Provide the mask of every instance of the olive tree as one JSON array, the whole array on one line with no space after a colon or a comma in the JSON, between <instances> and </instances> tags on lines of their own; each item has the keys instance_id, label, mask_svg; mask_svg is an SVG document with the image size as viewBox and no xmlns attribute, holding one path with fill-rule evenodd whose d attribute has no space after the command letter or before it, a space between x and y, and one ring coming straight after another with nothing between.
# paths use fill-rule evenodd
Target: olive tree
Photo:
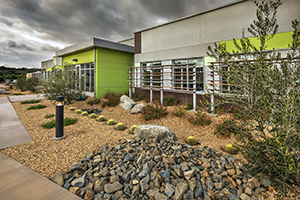
<instances>
[{"instance_id":1,"label":"olive tree","mask_svg":"<svg viewBox=\"0 0 300 200\"><path fill-rule=\"evenodd\" d=\"M273 39L278 30L277 17L277 10L283 3L279 0L265 0L258 2L253 2L257 5L256 18L247 30L251 35L259 40L259 46L255 45L250 38L245 37L244 31L242 31L242 38L238 40L234 39L235 51L229 52L226 47L226 44L215 44L214 48L208 47L208 55L220 61L219 65L211 66L212 70L220 75L229 84L230 88L229 93L223 95L226 103L230 103L239 108L241 113L254 116L253 120L245 118L238 121L242 128L236 133L237 145L242 154L247 160L249 164L247 166L253 174L261 174L272 179L272 184L278 188L280 196L288 194L288 190L293 190L292 184L300 186L300 135L299 131L300 117L300 77L299 22L296 20L292 22L293 31L293 35L291 39L290 50L286 55L282 56L280 52L274 50L268 52L268 41ZM221 88L215 87L216 92Z\"/></svg>"}]
</instances>

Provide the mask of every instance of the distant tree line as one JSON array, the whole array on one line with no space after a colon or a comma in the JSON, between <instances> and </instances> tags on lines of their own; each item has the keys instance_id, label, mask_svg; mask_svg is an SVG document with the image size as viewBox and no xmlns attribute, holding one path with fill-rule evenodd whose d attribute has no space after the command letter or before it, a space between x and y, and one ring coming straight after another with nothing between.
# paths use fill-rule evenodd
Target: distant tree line
<instances>
[{"instance_id":1,"label":"distant tree line","mask_svg":"<svg viewBox=\"0 0 300 200\"><path fill-rule=\"evenodd\" d=\"M3 82L4 80L4 70L5 72L5 79L9 79L13 80L17 79L26 78L26 74L28 73L37 72L35 71L40 71L40 69L35 69L21 68L15 69L17 68L9 68L4 66L0 66L0 82Z\"/></svg>"}]
</instances>

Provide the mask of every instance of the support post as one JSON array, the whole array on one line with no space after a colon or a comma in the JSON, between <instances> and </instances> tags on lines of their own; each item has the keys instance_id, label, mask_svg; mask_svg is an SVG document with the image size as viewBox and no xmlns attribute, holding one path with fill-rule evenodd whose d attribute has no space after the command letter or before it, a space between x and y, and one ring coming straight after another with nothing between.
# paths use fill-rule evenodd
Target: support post
<instances>
[{"instance_id":1,"label":"support post","mask_svg":"<svg viewBox=\"0 0 300 200\"><path fill-rule=\"evenodd\" d=\"M163 91L163 79L164 75L163 77L163 71L162 70L163 70L161 66L161 72L160 71L161 75L161 83L160 87L161 91L160 90L160 95L161 99L160 97L161 102L161 106L163 103L163 94L164 96Z\"/></svg>"},{"instance_id":2,"label":"support post","mask_svg":"<svg viewBox=\"0 0 300 200\"><path fill-rule=\"evenodd\" d=\"M129 98L132 98L131 89L132 85L131 84L131 80L132 82L131 77L132 73L131 72L132 68L129 68Z\"/></svg>"},{"instance_id":3,"label":"support post","mask_svg":"<svg viewBox=\"0 0 300 200\"><path fill-rule=\"evenodd\" d=\"M197 78L196 80L196 74L197 70L196 72L196 66L194 66L194 85L193 100L193 110L196 111L197 101L196 86L197 83L196 82Z\"/></svg>"},{"instance_id":4,"label":"support post","mask_svg":"<svg viewBox=\"0 0 300 200\"><path fill-rule=\"evenodd\" d=\"M153 79L153 67L151 67L150 78L150 102L152 105L153 95L153 87L152 89L153 81L152 83Z\"/></svg>"}]
</instances>

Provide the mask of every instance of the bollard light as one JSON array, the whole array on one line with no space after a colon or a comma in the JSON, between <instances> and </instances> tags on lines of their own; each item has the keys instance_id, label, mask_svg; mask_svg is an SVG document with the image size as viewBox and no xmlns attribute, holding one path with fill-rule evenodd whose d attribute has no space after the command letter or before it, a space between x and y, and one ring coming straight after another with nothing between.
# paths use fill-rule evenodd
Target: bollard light
<instances>
[{"instance_id":1,"label":"bollard light","mask_svg":"<svg viewBox=\"0 0 300 200\"><path fill-rule=\"evenodd\" d=\"M65 138L64 132L63 127L64 129L64 97L62 96L57 96L56 99L56 135L52 138L55 140L60 140Z\"/></svg>"}]
</instances>

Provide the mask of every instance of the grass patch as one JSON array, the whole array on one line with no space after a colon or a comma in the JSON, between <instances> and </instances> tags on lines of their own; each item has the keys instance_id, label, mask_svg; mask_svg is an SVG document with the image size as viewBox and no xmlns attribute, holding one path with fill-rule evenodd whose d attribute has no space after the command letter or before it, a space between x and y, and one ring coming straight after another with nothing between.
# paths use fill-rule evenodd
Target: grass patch
<instances>
[{"instance_id":1,"label":"grass patch","mask_svg":"<svg viewBox=\"0 0 300 200\"><path fill-rule=\"evenodd\" d=\"M39 104L41 105L32 106L28 108L27 109L27 110L38 109L46 108L48 106L44 105L43 105Z\"/></svg>"},{"instance_id":2,"label":"grass patch","mask_svg":"<svg viewBox=\"0 0 300 200\"><path fill-rule=\"evenodd\" d=\"M46 117L44 118L51 118L55 116L55 114L49 114L44 116Z\"/></svg>"},{"instance_id":3,"label":"grass patch","mask_svg":"<svg viewBox=\"0 0 300 200\"><path fill-rule=\"evenodd\" d=\"M49 122L41 125L41 127L45 128L46 129L50 129L55 128L56 124L56 120L53 120ZM64 118L64 126L66 126L74 124L79 120L75 118Z\"/></svg>"},{"instance_id":4,"label":"grass patch","mask_svg":"<svg viewBox=\"0 0 300 200\"><path fill-rule=\"evenodd\" d=\"M14 93L11 95L25 95L22 93Z\"/></svg>"},{"instance_id":5,"label":"grass patch","mask_svg":"<svg viewBox=\"0 0 300 200\"><path fill-rule=\"evenodd\" d=\"M22 101L21 104L32 104L41 102L41 100L25 100L27 101Z\"/></svg>"}]
</instances>

